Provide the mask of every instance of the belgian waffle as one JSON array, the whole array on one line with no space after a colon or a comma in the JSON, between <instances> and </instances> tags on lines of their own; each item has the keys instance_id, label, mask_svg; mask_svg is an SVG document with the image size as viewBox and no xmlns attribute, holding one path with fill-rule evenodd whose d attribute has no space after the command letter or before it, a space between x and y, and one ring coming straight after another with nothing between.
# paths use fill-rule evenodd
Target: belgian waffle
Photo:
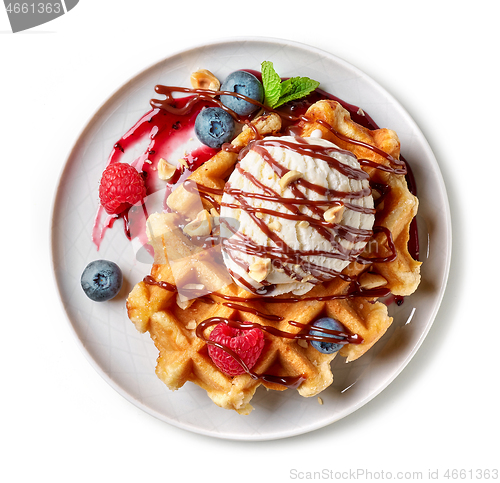
<instances>
[{"instance_id":1,"label":"belgian waffle","mask_svg":"<svg viewBox=\"0 0 500 483\"><path fill-rule=\"evenodd\" d=\"M291 299L284 294L270 302L236 285L224 270L216 247L202 249L179 228L178 213L193 221L202 208L211 211L214 207L209 200L180 185L169 197L168 204L173 212L152 215L148 222L150 240L155 250L155 258L150 275L134 287L127 300L128 315L140 332L148 331L159 352L156 370L158 377L173 391L190 381L202 387L217 405L246 415L253 409L250 402L258 386L263 385L269 389L284 390L288 386L274 381L279 377L294 379L298 392L305 397L317 395L333 382L330 364L337 353L325 354L316 350L303 338L292 338L319 317L326 316L339 320L348 331L362 338L362 344L347 343L338 353L349 361L357 359L382 337L392 322L385 305L368 291L366 296L339 298L331 300L332 296L345 296L351 289L351 281L338 277L316 286L304 296ZM358 285L382 279L392 294L404 296L411 294L418 287L420 265L408 252L409 226L417 211L418 201L409 191L403 174L377 169L376 165L390 167L390 159L399 160L400 145L396 134L389 129L369 130L352 121L348 112L336 101L324 100L312 105L299 125L299 135L306 137L319 128L323 137L365 161L364 168L369 174L372 186L386 186L385 191L376 209L375 224L391 232L395 256L392 261L368 263L352 262L342 273L351 278L357 277ZM221 372L209 358L206 341L210 327L201 334L196 330L202 322L214 317L251 322L287 332L291 337L281 337L266 331L264 349L253 370L253 374L277 376L268 379L247 374L230 377ZM192 174L189 179L201 186L221 191L237 160L237 152L222 150ZM254 137L280 133L282 119L273 112L253 120L254 128L245 130L232 141L233 147L244 148ZM365 259L391 251L386 233L377 231L363 253ZM204 288L197 298L182 293L181 287L188 287L191 291ZM213 197L219 204L222 198L215 193Z\"/></svg>"}]
</instances>

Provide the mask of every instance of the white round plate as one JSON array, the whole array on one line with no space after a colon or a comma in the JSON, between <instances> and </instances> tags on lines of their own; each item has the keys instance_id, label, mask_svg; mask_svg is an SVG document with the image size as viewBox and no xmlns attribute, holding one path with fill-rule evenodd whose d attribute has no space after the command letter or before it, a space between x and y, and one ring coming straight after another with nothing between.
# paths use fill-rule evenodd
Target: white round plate
<instances>
[{"instance_id":1,"label":"white round plate","mask_svg":"<svg viewBox=\"0 0 500 483\"><path fill-rule=\"evenodd\" d=\"M163 421L191 431L222 438L245 440L268 440L302 434L333 423L358 409L382 391L405 367L423 341L435 317L445 289L451 254L451 223L446 191L437 162L426 140L413 120L396 100L363 72L333 55L311 47L287 41L264 38L219 41L178 53L141 72L122 87L97 111L78 139L64 168L54 202L52 234L52 253L55 276L67 315L84 352L101 376L129 401ZM126 316L125 298L133 286L149 273L150 266L139 261L119 222L105 236L99 251L90 239L98 203L98 183L112 147L121 137L148 109L156 84L190 86L189 75L199 68L207 68L222 79L232 71L245 68L259 70L263 60L271 60L282 77L307 76L319 81L323 89L367 112L379 126L394 129L400 137L403 155L412 167L416 178L420 203L418 219L421 245L422 282L416 293L405 300L403 306L389 305L395 320L389 332L362 358L347 365L340 356L333 361L335 383L321 394L323 405L315 398L302 398L293 390L278 392L259 388L252 402L255 410L245 417L217 407L200 388L190 382L176 392L170 391L155 375L157 352L148 334L140 334ZM80 276L87 263L98 258L111 259L122 268L125 280L123 289L116 298L106 303L94 303L85 296L80 285Z\"/></svg>"}]
</instances>

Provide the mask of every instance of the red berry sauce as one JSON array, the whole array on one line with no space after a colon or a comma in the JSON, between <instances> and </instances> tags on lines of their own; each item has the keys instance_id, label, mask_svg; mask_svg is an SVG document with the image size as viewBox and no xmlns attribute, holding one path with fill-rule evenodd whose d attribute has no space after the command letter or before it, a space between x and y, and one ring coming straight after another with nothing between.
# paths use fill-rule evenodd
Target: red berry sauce
<instances>
[{"instance_id":1,"label":"red berry sauce","mask_svg":"<svg viewBox=\"0 0 500 483\"><path fill-rule=\"evenodd\" d=\"M203 145L184 155L183 159L186 166L178 164L174 175L168 182L160 180L157 174L158 161L163 158L171 162L178 162L171 159L172 154L194 137L194 125L196 117L200 110L209 104L201 101L194 108L184 115L172 114L165 110L156 108L149 111L114 145L108 160L108 164L119 162L127 151L141 141L148 142L146 150L135 160L131 164L143 175L148 196L164 189L163 204L162 209L167 210L166 199L172 191L200 166L214 155L218 151ZM147 208L145 204L137 206L130 207L118 215L108 215L99 205L92 232L92 239L98 250L107 229L112 227L118 218L123 219L125 233L128 239L138 238L142 245L147 246L147 240L145 230L145 225L147 218ZM189 96L176 101L180 108L189 101Z\"/></svg>"}]
</instances>

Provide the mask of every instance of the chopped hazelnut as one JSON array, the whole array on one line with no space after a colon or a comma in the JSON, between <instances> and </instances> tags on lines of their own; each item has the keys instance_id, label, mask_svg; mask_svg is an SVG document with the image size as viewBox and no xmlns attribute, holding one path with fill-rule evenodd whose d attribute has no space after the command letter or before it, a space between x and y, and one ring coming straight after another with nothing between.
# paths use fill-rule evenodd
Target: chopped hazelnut
<instances>
[{"instance_id":1,"label":"chopped hazelnut","mask_svg":"<svg viewBox=\"0 0 500 483\"><path fill-rule=\"evenodd\" d=\"M276 219L269 223L268 227L272 230L276 232L280 232L282 227L281 223L277 220Z\"/></svg>"},{"instance_id":2,"label":"chopped hazelnut","mask_svg":"<svg viewBox=\"0 0 500 483\"><path fill-rule=\"evenodd\" d=\"M303 173L300 172L295 170L290 170L292 171L289 171L280 179L279 184L282 189L283 190L291 184L299 179L303 178Z\"/></svg>"},{"instance_id":3,"label":"chopped hazelnut","mask_svg":"<svg viewBox=\"0 0 500 483\"><path fill-rule=\"evenodd\" d=\"M325 221L329 223L338 223L342 218L345 209L343 205L338 205L332 207L326 211L325 211L323 216Z\"/></svg>"},{"instance_id":4,"label":"chopped hazelnut","mask_svg":"<svg viewBox=\"0 0 500 483\"><path fill-rule=\"evenodd\" d=\"M192 87L196 89L206 89L216 91L220 90L220 82L215 76L215 75L208 70L204 69L201 69L192 73L190 79Z\"/></svg>"},{"instance_id":5,"label":"chopped hazelnut","mask_svg":"<svg viewBox=\"0 0 500 483\"><path fill-rule=\"evenodd\" d=\"M194 303L195 299L188 299L184 296L183 295L178 293L176 297L176 302L179 308L183 309L181 310L185 310L188 308Z\"/></svg>"},{"instance_id":6,"label":"chopped hazelnut","mask_svg":"<svg viewBox=\"0 0 500 483\"><path fill-rule=\"evenodd\" d=\"M164 158L160 158L159 162L158 163L158 177L163 180L167 181L171 179L175 173L176 169L173 165L169 164Z\"/></svg>"},{"instance_id":7,"label":"chopped hazelnut","mask_svg":"<svg viewBox=\"0 0 500 483\"><path fill-rule=\"evenodd\" d=\"M199 283L191 283L183 286L182 288L188 290L195 290L200 291L206 288L205 287L203 284Z\"/></svg>"},{"instance_id":8,"label":"chopped hazelnut","mask_svg":"<svg viewBox=\"0 0 500 483\"><path fill-rule=\"evenodd\" d=\"M376 288L381 287L387 284L387 280L382 276L378 274L370 272L365 272L360 276L359 281L361 288L366 289L372 289Z\"/></svg>"},{"instance_id":9,"label":"chopped hazelnut","mask_svg":"<svg viewBox=\"0 0 500 483\"><path fill-rule=\"evenodd\" d=\"M198 213L196 218L184 227L184 233L191 237L198 236L206 236L210 234L212 230L212 218L207 210L203 210Z\"/></svg>"},{"instance_id":10,"label":"chopped hazelnut","mask_svg":"<svg viewBox=\"0 0 500 483\"><path fill-rule=\"evenodd\" d=\"M262 259L252 264L249 268L249 276L256 281L259 282L263 281L267 276L270 270L271 266L271 259Z\"/></svg>"}]
</instances>

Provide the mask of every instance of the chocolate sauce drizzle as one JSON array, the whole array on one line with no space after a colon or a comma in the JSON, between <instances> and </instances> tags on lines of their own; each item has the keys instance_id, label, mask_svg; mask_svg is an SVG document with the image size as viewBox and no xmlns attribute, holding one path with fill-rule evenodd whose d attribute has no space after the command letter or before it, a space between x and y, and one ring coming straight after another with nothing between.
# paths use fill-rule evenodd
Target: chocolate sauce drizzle
<instances>
[{"instance_id":1,"label":"chocolate sauce drizzle","mask_svg":"<svg viewBox=\"0 0 500 483\"><path fill-rule=\"evenodd\" d=\"M253 242L250 238L235 230L223 217L220 221L235 235L230 238L221 238L222 245L229 249L227 253L231 256L231 251L239 251L252 255L269 258L280 263L276 268L287 269L286 264L300 264L318 279L330 279L336 276L348 281L353 281L352 277L337 271L316 265L301 258L307 256L322 255L329 258L335 258L348 261L354 261L360 253L352 250L348 251L334 239L334 235L340 235L353 243L369 240L372 236L372 231L353 228L348 226L331 224L303 214L292 203L289 208L292 213L283 213L264 208L255 208L248 205L240 194L234 192L239 190L223 190L197 185L193 180L189 180L183 184L187 190L192 192L197 191L201 197L207 199L206 193L222 195L224 191L229 191L241 204L235 205L222 202L222 206L236 207L244 209L252 218L264 233L276 243L274 247L261 246ZM291 248L260 219L256 216L257 212L272 214L287 219L306 220L324 236L339 251L335 252L322 250L300 250ZM390 232L387 232L392 253L391 257L396 255ZM273 198L270 194L269 200L288 200L277 195ZM334 205L339 202L326 200L320 204ZM248 284L244 284L253 292L254 288ZM305 199L303 203L316 203ZM290 275L295 275L292 271L288 270ZM325 228L330 226L331 232ZM237 260L233 258L236 263L241 266Z\"/></svg>"},{"instance_id":2,"label":"chocolate sauce drizzle","mask_svg":"<svg viewBox=\"0 0 500 483\"><path fill-rule=\"evenodd\" d=\"M345 235L347 240L355 242L366 241L372 236L372 230L358 230L353 236L352 227L321 221L326 210L317 205L313 205L310 209L316 217L307 215L301 212L296 205L281 204L290 211L291 215L273 210L252 207L245 199L247 193L231 193L231 187L224 192L230 193L240 205L222 203L222 206L236 207L245 211L259 228L279 247L281 251L290 256L287 263L300 264L304 269L306 264L309 271L318 281L326 281L335 276L340 276L340 272L316 265L309 261L305 261L302 257L319 255L351 262L359 255L360 250L346 248L336 240L334 236ZM293 151L305 156L311 156L325 161L333 168L349 178L357 181L368 179L368 174L361 170L342 163L330 156L332 152L338 152L354 157L351 153L338 148L326 147L309 142L302 138L296 136L298 143L276 139L253 140L240 154L239 159L243 158L249 150L255 150L273 170L278 177L284 177L289 170L276 161L265 147L271 146L278 147ZM256 212L271 214L276 217L306 221L325 239L330 243L335 251L299 250L293 250L275 232L270 229L265 222L256 216ZM303 179L298 179L295 184L289 185L296 200L307 200L306 195L298 189L298 185L327 197L337 196L332 204L343 205L366 214L374 214L375 210L352 204L345 201L350 197L350 193L343 193L331 190ZM270 201L284 200L275 191L268 187L237 165L236 169L253 184L261 190L268 194ZM284 268L290 278L297 279L297 274L285 266ZM237 249L237 245L230 241L224 244L228 249ZM253 255L262 256L266 254L252 249ZM360 196L358 191L354 196ZM251 253L247 248L246 253ZM269 247L263 247L265 251Z\"/></svg>"},{"instance_id":3,"label":"chocolate sauce drizzle","mask_svg":"<svg viewBox=\"0 0 500 483\"><path fill-rule=\"evenodd\" d=\"M232 228L225 221L221 220L237 237L220 238L221 244L234 250L262 257L271 258L274 265L286 269L286 263L295 263L303 256L319 255L367 264L393 261L397 254L390 230L381 226L376 226L371 230L364 230L323 221L323 213L331 207L342 203L346 208L368 214L374 214L376 209L364 208L348 201L369 196L372 187L382 194L375 203L376 207L389 192L389 186L378 184L354 192L346 193L328 189L301 179L290 186L295 198L283 198L237 165L237 169L264 193L249 193L233 188L227 182L224 190L202 186L191 180L186 180L183 184L186 190L197 193L219 212L221 206L245 210L266 235L274 241L277 247L262 247ZM250 117L242 117L226 107L214 96L231 95L247 101L268 112L273 110L239 93L157 85L154 91L167 97L162 100L153 99L149 102L154 109L162 109L176 115L186 115L200 102L220 107L229 113L237 122L246 124L254 131L254 139L243 149L227 144L221 148L226 151L239 153L239 160L251 149L259 153L280 178L289 170L281 165L268 153L267 146L278 146L321 159L349 178L361 181L370 179L368 173L341 163L329 155L333 151L355 157L351 152L337 148L325 148L298 138L299 144L278 140L262 140L257 130L250 122ZM272 321L282 321L282 317L266 313L236 302L290 303L305 301L325 301L358 297L383 297L391 292L386 288L365 290L361 288L356 278L309 263L306 270L322 282L337 276L350 283L346 293L321 297L267 297L266 293L274 290L272 285L264 286L256 290L242 278L230 271L231 276L239 281L255 295L251 298L236 297L215 292L209 295L191 293L192 297L206 303L215 303L211 296L225 300L222 304L239 311L251 313ZM240 357L229 348L208 339L203 335L206 328L222 322L243 330L257 327L275 336L294 339L330 341L335 336L340 344L358 344L364 341L359 335L314 328L322 332L326 332L326 336L314 336L309 333L311 326L289 321L290 325L301 327L302 331L296 334L279 330L274 327L216 317L201 322L196 329L196 335L207 343L218 347L230 354L252 378L296 388L303 382L304 376L294 376L258 375L251 371ZM255 214L263 213L293 220L305 220L337 249L338 253L315 250L293 250ZM335 130L326 121L314 120L342 141L365 148L386 159L388 164L379 164L367 159L358 159L359 165L399 175L408 174L406 160L395 158L374 146L345 136ZM381 232L387 240L388 256L366 257L355 251L349 251L333 239L335 235L354 243L369 240L373 235ZM289 212L283 213L268 209L252 207L244 198L254 198L283 204ZM312 122L305 114L292 114L293 106L288 113L285 108L276 111L287 123ZM360 117L358 108L318 89L310 97L329 98L338 101L355 117ZM146 276L144 282L172 292L177 290L175 285ZM331 199L317 201L307 200L298 186L312 190ZM225 191L239 203L219 203L213 196L222 196ZM373 129L379 128L368 115L363 114L363 119L354 120ZM191 97L179 106L173 93L190 93ZM300 211L299 206L307 206L319 219L304 214ZM241 265L246 263L231 254L232 260ZM418 240L415 250L418 258Z\"/></svg>"},{"instance_id":4,"label":"chocolate sauce drizzle","mask_svg":"<svg viewBox=\"0 0 500 483\"><path fill-rule=\"evenodd\" d=\"M163 281L156 281L152 276L148 275L149 276L144 277L143 282L147 284L148 285L155 285L170 292L174 292L178 291L176 285Z\"/></svg>"},{"instance_id":5,"label":"chocolate sauce drizzle","mask_svg":"<svg viewBox=\"0 0 500 483\"><path fill-rule=\"evenodd\" d=\"M318 218L305 215L293 204L289 204L275 192L237 165L236 169L267 195L269 201L281 202L295 218L290 218L279 211L253 207L244 200L250 193L237 192L226 185L225 191L238 201L238 207L246 211L255 224L279 247L289 255L288 263L298 263L301 257L319 255L331 256L330 252L293 250L256 215L260 212L288 219L306 220L324 238L329 241L337 253L333 257L353 262L360 254L360 250L347 250L333 237L338 236L354 243L371 238L372 232L367 230L353 234L349 227L321 222L317 218L321 220L326 210L317 203L308 207ZM341 163L329 154L335 152L354 157L351 152L338 148L318 146L297 137L299 144L280 140L263 140L256 134L255 138L239 154L239 160L250 150L255 150L272 168L279 177L284 176L289 170L278 163L269 153L265 146L275 146L293 150L303 155L310 155L323 160L335 169L351 179L358 180L370 179L366 172ZM182 115L200 101L211 103L225 109L239 122L248 122L248 118L242 118L222 104L214 95L229 94L249 101L263 109L267 109L264 105L238 94L224 91L213 91L202 89L179 88L170 86L156 86L154 91L167 97L163 100L151 100L151 105L156 108L160 108ZM350 203L347 199L355 199L368 194L366 189L352 194L330 190L300 178L291 188L297 200L306 200L304 193L298 189L299 185L325 196L342 199L346 208L366 214L374 214L375 210ZM404 167L405 163L397 160L383 151L371 145L344 136L336 131L324 121L317 121L340 139L364 147L382 156L391 163ZM337 276L341 276L340 272L315 265L308 261L301 261L302 265L307 264L311 274L319 281L325 281ZM202 187L198 189L200 196L209 201L216 210L220 210L220 205L211 194L222 195L219 190L210 191ZM193 97L179 109L176 105L173 92L193 93ZM311 121L304 115L296 116L279 111L279 115L292 122L303 121ZM391 255L370 260L361 257L361 263L373 263L373 261L389 261L397 255L393 249ZM225 239L222 244L228 249L243 248L242 244L235 243ZM292 279L298 279L298 275L281 261L281 266ZM245 252L259 256L259 251L247 242ZM383 166L383 170L402 173L405 169ZM387 231L388 246L392 249L393 245L391 234ZM378 167L380 165L364 159L366 166ZM189 181L183 186L190 191L194 191L194 184L188 185ZM226 150L234 151L226 146ZM274 260L280 255L274 255ZM266 255L263 251L260 256Z\"/></svg>"},{"instance_id":6,"label":"chocolate sauce drizzle","mask_svg":"<svg viewBox=\"0 0 500 483\"><path fill-rule=\"evenodd\" d=\"M363 289L356 280L349 287L345 293L325 296L300 296L292 297L288 296L283 298L279 297L269 297L262 293L250 298L246 297L241 297L219 293L220 292L211 292L210 296L217 297L230 302L243 302L248 303L261 302L265 304L284 303L292 303L312 301L328 301L355 298L357 297L376 298L387 296L390 292L388 288ZM155 285L168 291L173 292L177 291L176 285L168 284L167 282L157 281L151 276L147 276L142 280L148 285ZM189 289L183 288L183 293L191 299L197 298L201 298L206 302L206 297L203 292L195 289ZM270 320L274 320L274 316L269 316L260 312L258 314ZM241 308L240 310L255 313L251 310L244 310Z\"/></svg>"},{"instance_id":7,"label":"chocolate sauce drizzle","mask_svg":"<svg viewBox=\"0 0 500 483\"><path fill-rule=\"evenodd\" d=\"M354 168L337 160L329 155L332 153L340 153L355 158L353 154L347 151L338 148L319 146L300 137L294 137L299 142L297 143L275 139L252 140L244 150L239 155L240 160L246 153L246 151L254 150L269 164L280 178L284 176L289 170L280 165L269 153L264 147L271 146L285 149L296 152L304 156L309 156L320 159L326 162L330 167L351 179L358 180L369 179L369 175L365 172L359 169ZM317 185L312 185L314 190L322 194L326 194L329 190ZM304 181L301 180L297 182L299 184Z\"/></svg>"},{"instance_id":8,"label":"chocolate sauce drizzle","mask_svg":"<svg viewBox=\"0 0 500 483\"><path fill-rule=\"evenodd\" d=\"M221 195L225 192L231 195L240 204L228 203L216 204L216 210L221 206L244 209L256 224L276 245L271 247L257 245L249 238L234 230L225 219L220 220L235 236L221 239L222 245L228 249L228 253L235 250L251 255L268 258L280 261L280 267L286 269L286 264L300 264L319 280L325 281L337 276L351 282L353 278L334 270L319 266L302 259L308 256L323 256L351 262L357 259L362 263L368 263L392 261L396 256L396 251L390 231L383 227L374 227L373 231L360 229L338 224L333 224L321 220L325 210L320 205L329 207L341 203L337 200L313 201L307 200L302 192L298 189L296 198L292 199L282 197L236 165L237 169L266 193L259 198L281 203L292 213L284 213L265 208L254 208L245 201L245 197L252 197L256 193L249 193L234 189L227 185L223 190L202 186L191 180L187 180L184 184L187 191L195 192L208 201L215 201L211 195ZM305 220L325 238L329 241L336 251L315 250L297 250L290 247L258 217L255 213L264 213L291 220ZM360 255L360 251L346 249L340 243L335 240L335 236L339 236L353 243L370 240L373 233L383 232L387 239L387 243L390 254L386 256L367 258ZM312 211L318 215L320 219L301 213L297 205L309 205ZM359 207L366 213L373 213L374 209ZM360 192L356 192L353 196L359 196ZM289 275L296 275L290 270Z\"/></svg>"},{"instance_id":9,"label":"chocolate sauce drizzle","mask_svg":"<svg viewBox=\"0 0 500 483\"><path fill-rule=\"evenodd\" d=\"M294 115L282 109L272 109L267 106L241 94L229 91L215 91L207 89L198 89L173 86L155 85L155 92L161 95L165 95L165 100L151 99L150 104L154 109L162 109L177 115L185 115L200 102L220 107L231 115L237 122L248 125L254 132L256 141L262 139L255 126L250 122L251 116L241 116L225 106L221 101L213 96L230 95L242 99L257 106L266 112L277 112L281 118L291 123L306 122L316 122L331 132L338 138L345 142L365 148L383 157L389 162L389 166L382 165L368 160L358 160L360 164L396 174L406 174L406 163L403 159L398 160L382 150L365 142L353 139L343 135L334 129L325 120L316 120L308 118L305 114ZM180 108L173 95L175 92L193 94ZM326 95L327 98L335 99L345 107L349 105L330 95ZM238 152L238 148L225 146L224 149L229 151ZM352 155L349 151L339 150L341 152ZM376 125L372 120L373 128L378 129Z\"/></svg>"}]
</instances>

